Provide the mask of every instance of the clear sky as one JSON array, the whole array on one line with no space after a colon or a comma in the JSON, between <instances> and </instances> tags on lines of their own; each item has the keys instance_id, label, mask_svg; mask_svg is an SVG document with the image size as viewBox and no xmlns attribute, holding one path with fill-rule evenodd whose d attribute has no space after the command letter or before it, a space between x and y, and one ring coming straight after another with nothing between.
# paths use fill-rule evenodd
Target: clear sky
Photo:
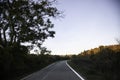
<instances>
[{"instance_id":1,"label":"clear sky","mask_svg":"<svg viewBox=\"0 0 120 80\"><path fill-rule=\"evenodd\" d=\"M64 18L58 19L57 18L54 22L55 26L53 30L57 31L56 32L55 38L49 38L49 39L45 41L44 46L45 46L50 50L53 52L51 54L63 55L68 54L77 54L81 52L82 51L100 46L101 45L107 45L116 44L116 43L115 39L120 37L120 1L118 0L58 0L58 2L56 6L58 9L64 12Z\"/></svg>"}]
</instances>

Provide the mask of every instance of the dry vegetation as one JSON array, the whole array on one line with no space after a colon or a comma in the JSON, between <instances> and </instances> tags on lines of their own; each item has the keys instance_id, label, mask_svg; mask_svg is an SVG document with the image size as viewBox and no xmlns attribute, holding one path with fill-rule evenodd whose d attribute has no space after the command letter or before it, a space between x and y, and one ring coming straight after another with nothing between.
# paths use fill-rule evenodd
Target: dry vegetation
<instances>
[{"instance_id":1,"label":"dry vegetation","mask_svg":"<svg viewBox=\"0 0 120 80\"><path fill-rule=\"evenodd\" d=\"M119 77L120 73L120 45L112 45L108 46L100 46L100 47L85 51L80 54L76 56L73 56L71 60L71 62L69 62L78 72L82 73L83 76L86 77L86 80L120 80L120 75Z\"/></svg>"}]
</instances>

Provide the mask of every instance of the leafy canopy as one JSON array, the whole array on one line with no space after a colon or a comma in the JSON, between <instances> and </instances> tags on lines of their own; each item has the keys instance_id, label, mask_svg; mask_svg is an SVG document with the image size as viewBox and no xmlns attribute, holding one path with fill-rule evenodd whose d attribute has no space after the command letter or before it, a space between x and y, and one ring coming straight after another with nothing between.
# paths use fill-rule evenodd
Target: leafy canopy
<instances>
[{"instance_id":1,"label":"leafy canopy","mask_svg":"<svg viewBox=\"0 0 120 80\"><path fill-rule=\"evenodd\" d=\"M41 47L41 44L49 37L54 37L55 32L50 29L54 27L53 23L51 22L51 18L55 18L55 17L59 16L60 13L56 7L52 6L52 4L56 1L42 0L35 1L33 0L0 0L0 46L4 47L8 46L12 46L12 45L17 43L18 44L27 42L31 43L31 46L36 45L40 47Z\"/></svg>"}]
</instances>

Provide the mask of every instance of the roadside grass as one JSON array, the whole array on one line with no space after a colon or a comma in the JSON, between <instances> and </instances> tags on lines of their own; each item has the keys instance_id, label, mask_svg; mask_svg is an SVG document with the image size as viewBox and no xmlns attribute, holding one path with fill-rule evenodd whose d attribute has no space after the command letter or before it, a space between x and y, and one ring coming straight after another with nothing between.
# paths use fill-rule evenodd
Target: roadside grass
<instances>
[{"instance_id":1,"label":"roadside grass","mask_svg":"<svg viewBox=\"0 0 120 80\"><path fill-rule=\"evenodd\" d=\"M87 61L85 61L81 60L80 62L82 63L80 65L76 65L74 62L70 61L68 61L68 64L77 72L86 80L104 80L103 76L102 78L102 73L98 72L94 69L93 70L93 66L89 63L89 65Z\"/></svg>"},{"instance_id":2,"label":"roadside grass","mask_svg":"<svg viewBox=\"0 0 120 80\"><path fill-rule=\"evenodd\" d=\"M49 65L53 63L55 62L53 62L48 64L47 64L43 66L39 66L38 68L38 66L34 68L30 69L32 70L26 71L23 73L21 73L17 74L17 73L13 76L8 77L8 79L6 80L20 80L25 77L33 73L43 69L44 68Z\"/></svg>"},{"instance_id":3,"label":"roadside grass","mask_svg":"<svg viewBox=\"0 0 120 80\"><path fill-rule=\"evenodd\" d=\"M59 62L59 61L55 61L48 64L47 64L41 67L43 67L35 68L35 69L33 69L31 71L28 71L25 73L21 75L14 77L14 79L11 80L20 80L25 77L35 72L39 71L43 69L46 67L54 63L56 64L57 62ZM61 61L61 60L60 60Z\"/></svg>"},{"instance_id":4,"label":"roadside grass","mask_svg":"<svg viewBox=\"0 0 120 80\"><path fill-rule=\"evenodd\" d=\"M85 80L120 80L120 45L113 45L111 46L101 46L98 48L93 49L85 51L78 55L73 55L70 61L68 61L68 62L73 69L75 69L80 75L85 77Z\"/></svg>"},{"instance_id":5,"label":"roadside grass","mask_svg":"<svg viewBox=\"0 0 120 80\"><path fill-rule=\"evenodd\" d=\"M13 78L11 75L10 78L7 79L10 80L19 80L35 72L39 70L40 70L45 67L44 65L44 67L40 68L42 67L34 69L30 70L32 71L27 71L23 73L14 75Z\"/></svg>"}]
</instances>

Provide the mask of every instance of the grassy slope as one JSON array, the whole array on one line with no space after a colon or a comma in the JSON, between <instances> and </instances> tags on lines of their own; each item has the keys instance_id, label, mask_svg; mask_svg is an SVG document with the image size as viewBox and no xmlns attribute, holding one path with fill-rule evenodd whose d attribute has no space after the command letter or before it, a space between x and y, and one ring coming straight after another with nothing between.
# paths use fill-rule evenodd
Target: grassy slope
<instances>
[{"instance_id":1,"label":"grassy slope","mask_svg":"<svg viewBox=\"0 0 120 80\"><path fill-rule=\"evenodd\" d=\"M85 56L83 51L82 55L79 54L79 55L73 58L72 59L72 60L68 62L72 68L73 67L79 74L86 78L84 79L87 80L120 80L119 73L120 75L120 57L119 59L120 55L120 45L112 45L114 46L110 46L102 47L104 48L99 51L97 51L98 53L93 54L91 53L95 51L95 50L99 50L99 48L93 49L86 52L85 52ZM87 56L86 54L87 52L88 54ZM92 54L92 56L90 55Z\"/></svg>"},{"instance_id":2,"label":"grassy slope","mask_svg":"<svg viewBox=\"0 0 120 80\"><path fill-rule=\"evenodd\" d=\"M102 74L98 72L96 72L86 65L86 66L82 64L79 66L75 64L71 61L69 61L68 63L74 70L75 68L75 72L76 71L86 80L105 80L102 78ZM91 73L92 73L92 74L91 75Z\"/></svg>"}]
</instances>

